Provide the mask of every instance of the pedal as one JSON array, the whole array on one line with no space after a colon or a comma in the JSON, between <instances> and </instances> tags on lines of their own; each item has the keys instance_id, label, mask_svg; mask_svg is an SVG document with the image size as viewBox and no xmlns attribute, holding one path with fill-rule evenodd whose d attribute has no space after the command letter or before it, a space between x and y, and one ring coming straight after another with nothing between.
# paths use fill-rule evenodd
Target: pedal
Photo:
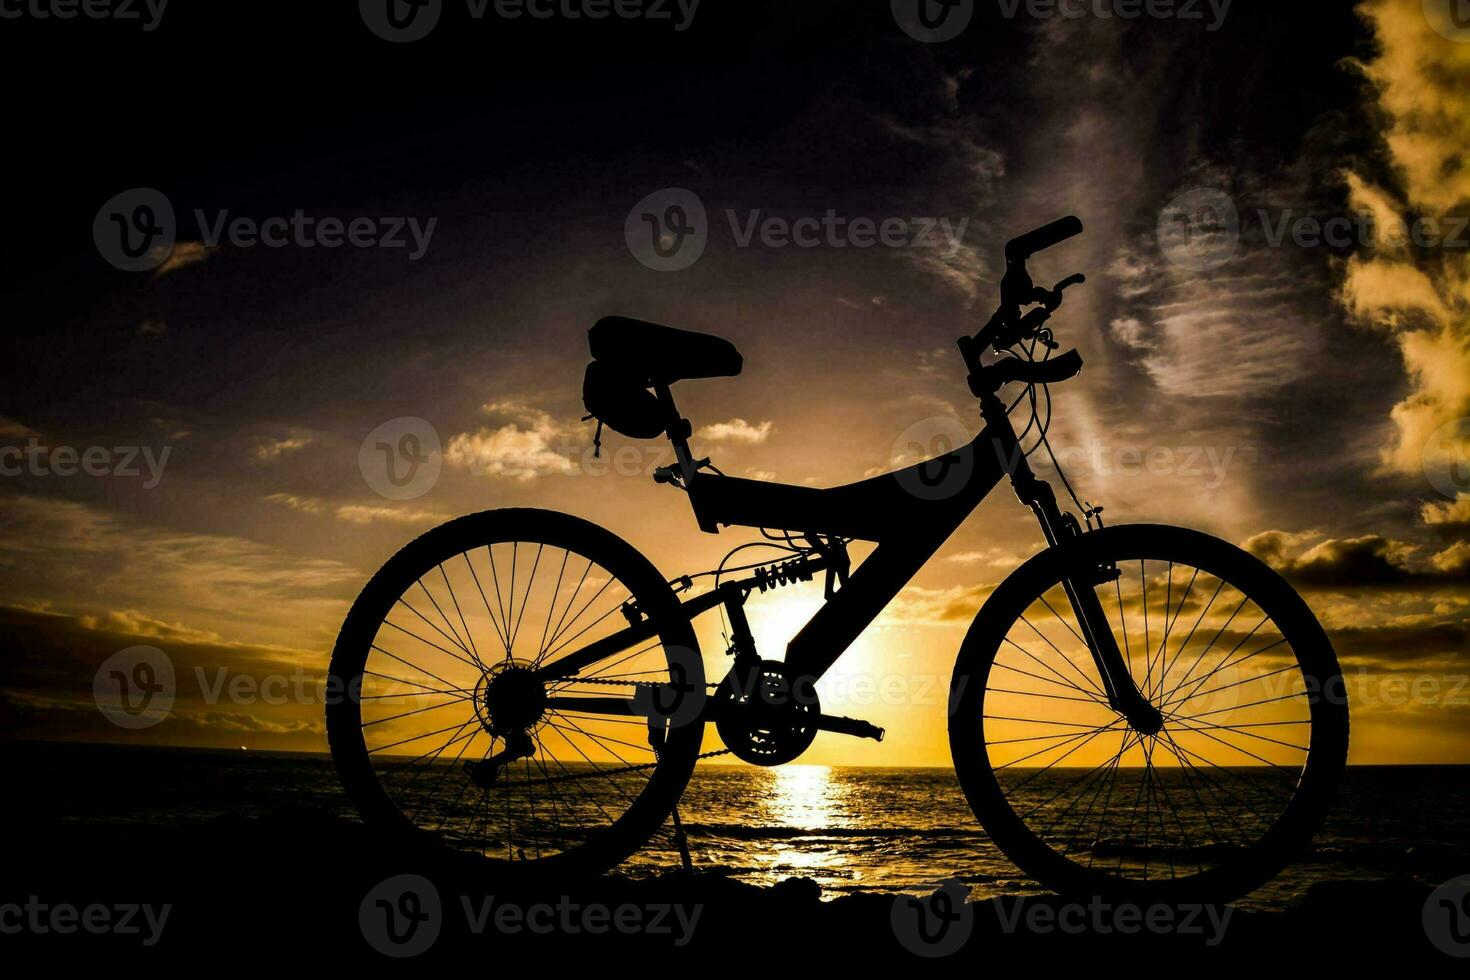
<instances>
[{"instance_id":1,"label":"pedal","mask_svg":"<svg viewBox=\"0 0 1470 980\"><path fill-rule=\"evenodd\" d=\"M822 731L828 731L863 738L867 738L881 742L885 734L885 730L861 719L855 719L824 714L818 716L816 728Z\"/></svg>"}]
</instances>

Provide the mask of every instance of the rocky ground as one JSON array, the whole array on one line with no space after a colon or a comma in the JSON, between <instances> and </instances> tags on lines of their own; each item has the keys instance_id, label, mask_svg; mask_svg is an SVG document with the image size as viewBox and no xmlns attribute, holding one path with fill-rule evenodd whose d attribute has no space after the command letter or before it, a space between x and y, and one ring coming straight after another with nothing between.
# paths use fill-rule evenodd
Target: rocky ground
<instances>
[{"instance_id":1,"label":"rocky ground","mask_svg":"<svg viewBox=\"0 0 1470 980\"><path fill-rule=\"evenodd\" d=\"M824 901L817 884L800 878L762 889L710 872L637 880L608 876L567 889L506 894L470 870L436 867L386 848L361 826L316 813L287 811L263 820L228 818L184 828L7 820L7 864L0 890L0 948L28 947L40 964L80 958L116 963L151 957L203 971L255 963L294 969L323 964L475 964L492 971L527 964L589 964L620 970L784 970L796 964L853 964L873 970L902 961L939 966L1172 964L1241 959L1262 965L1380 960L1444 967L1456 962L1434 946L1423 920L1430 887L1407 879L1319 884L1296 909L1273 913L1226 909L1123 908L1045 896L966 903L949 891L918 901L877 894L852 894Z\"/></svg>"}]
</instances>

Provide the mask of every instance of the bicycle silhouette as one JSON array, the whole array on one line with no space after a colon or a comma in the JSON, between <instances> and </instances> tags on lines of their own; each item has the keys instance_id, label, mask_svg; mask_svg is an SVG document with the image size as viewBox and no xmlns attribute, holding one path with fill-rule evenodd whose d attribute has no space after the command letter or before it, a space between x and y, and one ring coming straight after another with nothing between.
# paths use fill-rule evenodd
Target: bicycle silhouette
<instances>
[{"instance_id":1,"label":"bicycle silhouette","mask_svg":"<svg viewBox=\"0 0 1470 980\"><path fill-rule=\"evenodd\" d=\"M1103 526L1097 507L1067 511L1027 462L1046 442L1051 386L1076 376L1083 364L1075 349L1060 355L1048 322L1080 275L1040 289L1026 270L1031 255L1082 232L1081 221L1069 216L1008 242L1000 306L985 327L958 342L984 427L972 441L891 473L828 490L729 477L690 451L691 424L676 409L670 386L682 380L738 375L743 360L726 340L613 316L594 325L583 400L599 424L634 438L668 437L675 459L653 477L688 494L699 528L759 527L775 557L668 579L625 541L578 517L527 508L466 515L421 535L376 572L347 615L330 663L334 687L353 694L328 703L327 732L343 784L367 822L444 853L465 852L512 881L602 872L624 860L672 821L674 841L685 847L676 805L699 758L726 753L766 767L797 759L821 730L881 740L880 728L822 712L815 683L1003 479L1037 518L1048 545L990 593L960 646L950 686L949 742L957 778L976 817L1002 850L1030 876L1062 892L1168 900L1233 898L1268 880L1310 839L1345 765L1349 721L1339 668L1329 640L1302 598L1266 564L1228 543L1196 531L1158 525ZM826 600L776 661L760 656L744 615L748 598L823 575ZM728 623L729 671L708 682L692 620L719 609ZM847 551L854 540L877 545L855 568ZM1025 403L1031 422L1018 434L1010 414Z\"/></svg>"}]
</instances>

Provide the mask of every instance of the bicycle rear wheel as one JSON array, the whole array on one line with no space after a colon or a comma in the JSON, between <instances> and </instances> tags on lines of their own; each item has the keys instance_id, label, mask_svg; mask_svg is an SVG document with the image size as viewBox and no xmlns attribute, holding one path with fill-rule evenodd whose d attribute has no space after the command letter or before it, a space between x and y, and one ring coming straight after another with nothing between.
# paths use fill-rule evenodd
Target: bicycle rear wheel
<instances>
[{"instance_id":1,"label":"bicycle rear wheel","mask_svg":"<svg viewBox=\"0 0 1470 980\"><path fill-rule=\"evenodd\" d=\"M956 769L972 809L999 846L1028 874L1059 892L1163 901L1225 901L1246 893L1276 874L1309 839L1324 814L1345 764L1349 722L1337 659L1324 632L1300 596L1270 568L1235 546L1197 532L1160 525L1110 527L1034 557L1003 583L982 608L962 646L952 684L950 742ZM1102 680L1061 585L1102 566L1118 572L1095 588L1139 691L1165 716L1162 731L1139 732L1107 704Z\"/></svg>"},{"instance_id":2,"label":"bicycle rear wheel","mask_svg":"<svg viewBox=\"0 0 1470 980\"><path fill-rule=\"evenodd\" d=\"M366 821L415 843L481 857L503 876L595 874L616 865L657 832L685 787L698 753L703 724L686 717L642 714L626 709L651 689L704 690L703 675L694 633L666 582L640 553L604 529L568 515L519 508L469 515L429 531L393 556L364 588L345 620L331 662L333 689L349 694L328 702L327 737L344 786ZM651 623L651 637L567 677L552 680L537 672L634 622Z\"/></svg>"}]
</instances>

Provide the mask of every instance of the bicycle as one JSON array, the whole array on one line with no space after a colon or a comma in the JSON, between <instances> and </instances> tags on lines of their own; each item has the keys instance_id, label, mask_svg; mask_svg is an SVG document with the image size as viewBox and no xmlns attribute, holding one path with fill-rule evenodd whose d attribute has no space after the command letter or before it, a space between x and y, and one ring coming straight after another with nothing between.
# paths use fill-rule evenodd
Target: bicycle
<instances>
[{"instance_id":1,"label":"bicycle","mask_svg":"<svg viewBox=\"0 0 1470 980\"><path fill-rule=\"evenodd\" d=\"M441 853L466 853L509 880L600 873L622 862L673 819L675 838L684 847L677 803L699 758L726 753L761 766L797 759L821 730L881 740L884 732L865 721L823 714L814 685L1003 478L1036 516L1049 547L1022 564L988 596L961 643L950 686L949 743L957 777L976 819L1026 874L1061 892L1167 900L1235 898L1267 881L1311 838L1345 766L1349 723L1339 667L1328 637L1300 596L1266 564L1223 540L1162 524L1109 526L1066 485L1079 514L1064 509L1027 460L1048 441L1050 388L1082 370L1077 351L1049 356L1059 346L1047 324L1081 274L1042 289L1026 270L1030 257L1083 231L1070 216L1009 241L999 307L984 327L958 344L984 427L970 443L885 475L826 490L732 477L694 455L670 387L681 380L738 375L742 356L724 339L612 316L594 326L583 396L592 420L635 438L668 437L675 459L653 478L687 493L700 529L760 528L775 558L668 579L620 537L574 516L532 509L488 511L450 521L405 546L374 575L348 613L331 658L332 684L353 694L328 704L327 735L344 786L366 821ZM826 600L775 661L758 653L743 610L747 598L822 574ZM719 608L729 623L729 672L708 683L692 620ZM847 546L857 540L877 547L853 568ZM1018 434L1010 412L1028 402L1031 422ZM724 747L704 751L708 727Z\"/></svg>"}]
</instances>

